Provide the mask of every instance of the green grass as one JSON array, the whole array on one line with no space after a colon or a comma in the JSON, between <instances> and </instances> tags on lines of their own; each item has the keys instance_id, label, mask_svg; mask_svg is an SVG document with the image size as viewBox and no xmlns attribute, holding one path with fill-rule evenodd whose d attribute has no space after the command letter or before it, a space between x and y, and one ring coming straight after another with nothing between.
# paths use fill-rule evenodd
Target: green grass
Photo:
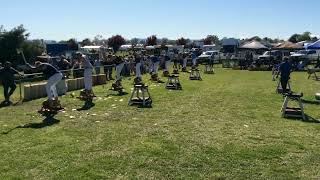
<instances>
[{"instance_id":1,"label":"green grass","mask_svg":"<svg viewBox=\"0 0 320 180\"><path fill-rule=\"evenodd\" d=\"M121 97L115 96L107 97L107 90L111 85L95 87L95 91L99 98L95 100L96 106L88 111L77 112L72 110L81 107L82 103L68 94L61 99L67 109L65 113L60 113L55 117L60 123L40 128L36 126L25 126L31 123L41 123L43 118L36 113L43 99L25 103L14 107L0 109L0 132L9 132L5 134L0 134L0 175L1 179L155 179L320 179L320 124L295 120L290 120L281 118L280 110L283 100L282 96L275 93L276 82L271 81L271 72L258 72L238 71L216 68L216 75L203 75L203 81L188 81L188 74L180 74L183 91L169 91L164 88L164 84L159 85L147 81L153 100L153 108L145 109L127 106L128 99L131 94ZM315 93L320 91L318 82L311 80L307 80L306 73L293 73L291 87L296 91L303 91L305 99L312 100ZM319 106L312 104L305 104L306 114L315 119L320 119ZM127 92L132 88L132 79L123 82ZM13 128L25 125L24 128ZM74 115L75 119L69 117Z\"/></svg>"}]
</instances>

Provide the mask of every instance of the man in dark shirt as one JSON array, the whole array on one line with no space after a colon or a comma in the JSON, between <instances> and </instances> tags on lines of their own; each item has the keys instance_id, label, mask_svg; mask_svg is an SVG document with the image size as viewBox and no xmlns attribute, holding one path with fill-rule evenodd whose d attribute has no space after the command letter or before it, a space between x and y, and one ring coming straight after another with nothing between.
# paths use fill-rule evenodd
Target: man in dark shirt
<instances>
[{"instance_id":1,"label":"man in dark shirt","mask_svg":"<svg viewBox=\"0 0 320 180\"><path fill-rule=\"evenodd\" d=\"M13 65L9 62L7 62L3 65L5 66L1 69L0 70L0 75L2 82L4 90L4 95L5 99L4 103L7 105L8 105L12 102L10 102L10 97L14 92L16 88L16 84L14 80L15 80L15 74L20 74L18 71L11 67Z\"/></svg>"},{"instance_id":2,"label":"man in dark shirt","mask_svg":"<svg viewBox=\"0 0 320 180\"><path fill-rule=\"evenodd\" d=\"M283 90L283 93L286 93L287 91L287 85L290 78L290 75L292 71L292 67L290 63L289 62L289 58L287 57L285 57L283 61L280 65L279 70L281 74L280 83L281 81L281 86Z\"/></svg>"}]
</instances>

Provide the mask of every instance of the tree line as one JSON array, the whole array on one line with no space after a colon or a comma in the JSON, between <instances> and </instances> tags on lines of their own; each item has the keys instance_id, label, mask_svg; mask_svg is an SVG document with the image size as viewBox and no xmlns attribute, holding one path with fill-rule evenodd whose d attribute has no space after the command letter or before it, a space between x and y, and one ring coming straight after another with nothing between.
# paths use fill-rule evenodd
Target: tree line
<instances>
[{"instance_id":1,"label":"tree line","mask_svg":"<svg viewBox=\"0 0 320 180\"><path fill-rule=\"evenodd\" d=\"M44 44L43 40L28 40L30 34L29 34L22 24L10 30L6 30L3 26L0 26L0 62L10 61L16 64L21 64L23 61L20 55L17 54L16 49L23 49L25 55L27 59L33 59L37 56L41 55L44 51ZM132 38L131 40L126 40L123 36L119 35L115 35L105 40L102 35L96 35L92 40L88 38L85 39L80 42L73 38L66 40L61 41L58 43L66 43L72 47L77 47L79 42L80 46L95 45L102 45L112 47L116 52L123 44L130 44L134 46L141 44L148 46L159 45L182 45L187 46L194 47L195 45L193 41L187 38L181 37L175 40L171 40L167 38L159 38L155 35L150 36L145 39ZM304 41L317 41L319 38L312 36L311 32L305 32L301 34L294 34L287 40L294 43ZM221 39L216 35L209 35L202 39L201 40L204 45L210 45L212 44L221 45ZM266 37L262 38L258 36L254 36L246 39L242 39L242 41L250 41L254 40L259 41L263 41L269 43L277 43L285 41L281 39L274 39Z\"/></svg>"}]
</instances>

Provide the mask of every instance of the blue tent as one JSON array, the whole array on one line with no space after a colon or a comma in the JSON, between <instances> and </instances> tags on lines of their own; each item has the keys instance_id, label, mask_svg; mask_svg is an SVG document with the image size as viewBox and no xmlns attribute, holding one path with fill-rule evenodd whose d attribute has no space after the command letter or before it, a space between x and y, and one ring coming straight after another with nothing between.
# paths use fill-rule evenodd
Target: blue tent
<instances>
[{"instance_id":1,"label":"blue tent","mask_svg":"<svg viewBox=\"0 0 320 180\"><path fill-rule=\"evenodd\" d=\"M307 46L307 49L320 49L320 40L319 40L314 43Z\"/></svg>"}]
</instances>

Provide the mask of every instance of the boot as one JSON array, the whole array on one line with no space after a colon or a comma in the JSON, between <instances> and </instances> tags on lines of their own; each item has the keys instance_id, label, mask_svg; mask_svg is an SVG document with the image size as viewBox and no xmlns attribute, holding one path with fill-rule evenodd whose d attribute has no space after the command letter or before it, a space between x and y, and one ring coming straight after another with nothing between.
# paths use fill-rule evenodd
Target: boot
<instances>
[{"instance_id":1,"label":"boot","mask_svg":"<svg viewBox=\"0 0 320 180\"><path fill-rule=\"evenodd\" d=\"M89 91L90 97L96 97L92 89L90 90Z\"/></svg>"},{"instance_id":2,"label":"boot","mask_svg":"<svg viewBox=\"0 0 320 180\"><path fill-rule=\"evenodd\" d=\"M50 101L51 100L47 100L42 103L42 108L45 109L50 109L50 104L51 106Z\"/></svg>"},{"instance_id":3,"label":"boot","mask_svg":"<svg viewBox=\"0 0 320 180\"><path fill-rule=\"evenodd\" d=\"M52 101L52 109L59 110L63 109L62 108L62 107L59 100L57 99L53 100Z\"/></svg>"},{"instance_id":4,"label":"boot","mask_svg":"<svg viewBox=\"0 0 320 180\"><path fill-rule=\"evenodd\" d=\"M47 100L45 101L44 101L42 105L43 107L43 109L51 110L55 109L55 104L54 100Z\"/></svg>"},{"instance_id":5,"label":"boot","mask_svg":"<svg viewBox=\"0 0 320 180\"><path fill-rule=\"evenodd\" d=\"M134 80L134 84L141 84L142 83L142 79L140 77L136 77Z\"/></svg>"},{"instance_id":6,"label":"boot","mask_svg":"<svg viewBox=\"0 0 320 180\"><path fill-rule=\"evenodd\" d=\"M179 74L179 72L178 68L176 68L173 70L173 74Z\"/></svg>"},{"instance_id":7,"label":"boot","mask_svg":"<svg viewBox=\"0 0 320 180\"><path fill-rule=\"evenodd\" d=\"M113 89L116 91L123 89L122 88L121 82L122 81L118 80L112 84Z\"/></svg>"},{"instance_id":8,"label":"boot","mask_svg":"<svg viewBox=\"0 0 320 180\"><path fill-rule=\"evenodd\" d=\"M158 81L158 75L157 74L154 74L151 76L151 80L154 81Z\"/></svg>"},{"instance_id":9,"label":"boot","mask_svg":"<svg viewBox=\"0 0 320 180\"><path fill-rule=\"evenodd\" d=\"M87 93L86 90L81 90L80 93L80 98L85 97L86 97Z\"/></svg>"},{"instance_id":10,"label":"boot","mask_svg":"<svg viewBox=\"0 0 320 180\"><path fill-rule=\"evenodd\" d=\"M168 77L169 76L169 72L167 71L163 71L163 75L164 77Z\"/></svg>"}]
</instances>

